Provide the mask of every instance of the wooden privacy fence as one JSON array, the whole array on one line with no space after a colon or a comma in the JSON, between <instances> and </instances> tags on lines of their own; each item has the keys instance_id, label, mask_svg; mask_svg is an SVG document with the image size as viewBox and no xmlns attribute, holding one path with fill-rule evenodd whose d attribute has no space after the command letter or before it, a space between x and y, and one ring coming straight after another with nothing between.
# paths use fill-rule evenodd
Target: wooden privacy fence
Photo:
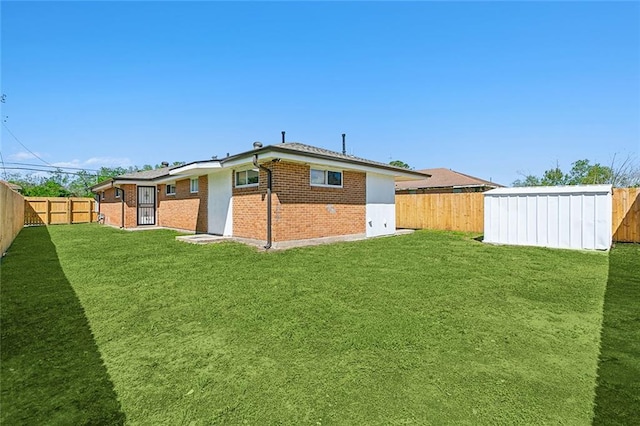
<instances>
[{"instance_id":1,"label":"wooden privacy fence","mask_svg":"<svg viewBox=\"0 0 640 426\"><path fill-rule=\"evenodd\" d=\"M614 188L613 194L612 211L613 209L612 227L613 241L622 242L640 242L640 188Z\"/></svg>"},{"instance_id":2,"label":"wooden privacy fence","mask_svg":"<svg viewBox=\"0 0 640 426\"><path fill-rule=\"evenodd\" d=\"M446 193L442 194L399 194L395 195L396 205L396 224L398 228L450 230L472 232L483 232L484 222L484 202L483 193Z\"/></svg>"},{"instance_id":3,"label":"wooden privacy fence","mask_svg":"<svg viewBox=\"0 0 640 426\"><path fill-rule=\"evenodd\" d=\"M95 200L90 198L63 198L41 197L26 197L24 211L24 226L63 224L69 224L93 222L97 220L97 214L95 211Z\"/></svg>"},{"instance_id":4,"label":"wooden privacy fence","mask_svg":"<svg viewBox=\"0 0 640 426\"><path fill-rule=\"evenodd\" d=\"M396 224L397 228L450 230L480 233L484 232L484 193L448 193L446 194L396 194ZM614 188L612 200L612 229L613 241L620 242L640 242L640 188Z\"/></svg>"},{"instance_id":5,"label":"wooden privacy fence","mask_svg":"<svg viewBox=\"0 0 640 426\"><path fill-rule=\"evenodd\" d=\"M5 183L0 180L0 257L4 254L20 231L23 227L24 207L25 203L23 197L18 193L13 190Z\"/></svg>"}]
</instances>

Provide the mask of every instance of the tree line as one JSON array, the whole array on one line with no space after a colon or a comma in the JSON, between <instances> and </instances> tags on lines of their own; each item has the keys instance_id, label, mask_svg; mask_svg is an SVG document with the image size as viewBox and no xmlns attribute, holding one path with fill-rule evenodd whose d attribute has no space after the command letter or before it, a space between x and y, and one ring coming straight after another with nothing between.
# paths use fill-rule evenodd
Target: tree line
<instances>
[{"instance_id":1,"label":"tree line","mask_svg":"<svg viewBox=\"0 0 640 426\"><path fill-rule=\"evenodd\" d=\"M562 171L558 164L553 168L547 170L540 176L529 174L523 175L523 178L513 182L513 186L519 187L526 186L548 186L571 185L606 184L610 184L616 187L636 187L640 186L640 167L631 156L621 161L617 162L615 156L610 166L603 165L599 163L592 164L589 160L584 159L573 162L570 170L566 173Z\"/></svg>"},{"instance_id":2,"label":"tree line","mask_svg":"<svg viewBox=\"0 0 640 426\"><path fill-rule=\"evenodd\" d=\"M141 167L134 166L126 168L122 167L102 167L96 172L91 173L87 171L82 170L75 172L69 172L59 168L45 175L32 173L33 174L11 174L6 177L6 181L21 186L21 192L24 196L39 197L93 197L94 195L89 188L93 185L111 178L125 174L148 170L152 170L164 167L160 164L154 166L146 164ZM170 166L177 166L185 164L184 162L174 162Z\"/></svg>"}]
</instances>

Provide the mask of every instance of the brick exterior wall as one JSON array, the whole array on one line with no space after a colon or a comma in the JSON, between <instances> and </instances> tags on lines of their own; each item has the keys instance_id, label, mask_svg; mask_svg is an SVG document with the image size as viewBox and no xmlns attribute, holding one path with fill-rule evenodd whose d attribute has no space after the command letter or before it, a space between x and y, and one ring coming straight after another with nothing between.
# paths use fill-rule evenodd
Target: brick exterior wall
<instances>
[{"instance_id":1,"label":"brick exterior wall","mask_svg":"<svg viewBox=\"0 0 640 426\"><path fill-rule=\"evenodd\" d=\"M366 174L361 172L343 171L343 188L310 186L310 169L308 165L286 162L266 163L273 171L272 218L272 237L274 242L345 235L362 234L366 233ZM266 236L266 199L267 179L266 172L260 170L259 186L250 188L233 188L233 222L234 236L264 240Z\"/></svg>"},{"instance_id":2,"label":"brick exterior wall","mask_svg":"<svg viewBox=\"0 0 640 426\"><path fill-rule=\"evenodd\" d=\"M99 212L105 216L105 224L122 227L122 201L120 197L115 198L115 188L111 188L104 191L105 197L99 201ZM135 227L137 223L136 201L137 197L136 189L136 185L122 185L125 195L125 228ZM101 197L101 193L97 194Z\"/></svg>"},{"instance_id":3,"label":"brick exterior wall","mask_svg":"<svg viewBox=\"0 0 640 426\"><path fill-rule=\"evenodd\" d=\"M158 185L157 203L158 207L157 214L159 226L181 229L205 234L208 230L208 179L207 175L198 177L198 183L199 189L197 193L190 193L190 179L185 179L176 181L175 186L176 186L175 195L166 195L166 185L162 184Z\"/></svg>"}]
</instances>

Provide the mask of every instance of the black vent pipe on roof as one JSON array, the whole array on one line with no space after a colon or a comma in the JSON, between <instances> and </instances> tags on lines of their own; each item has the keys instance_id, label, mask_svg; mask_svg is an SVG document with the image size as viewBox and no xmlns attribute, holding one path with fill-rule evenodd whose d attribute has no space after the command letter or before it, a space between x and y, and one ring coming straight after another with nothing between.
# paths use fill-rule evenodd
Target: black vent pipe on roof
<instances>
[{"instance_id":1,"label":"black vent pipe on roof","mask_svg":"<svg viewBox=\"0 0 640 426\"><path fill-rule=\"evenodd\" d=\"M281 132L282 136L282 143L285 143L285 131L283 131Z\"/></svg>"},{"instance_id":2,"label":"black vent pipe on roof","mask_svg":"<svg viewBox=\"0 0 640 426\"><path fill-rule=\"evenodd\" d=\"M272 181L272 170L262 165L258 164L258 154L254 154L253 159L253 165L257 168L264 170L267 174L267 195L266 193L267 201L267 238L266 245L263 247L268 250L272 247L272 207L271 203Z\"/></svg>"},{"instance_id":3,"label":"black vent pipe on roof","mask_svg":"<svg viewBox=\"0 0 640 426\"><path fill-rule=\"evenodd\" d=\"M342 135L342 154L345 155L346 155L346 143L345 141L346 135L344 132Z\"/></svg>"}]
</instances>

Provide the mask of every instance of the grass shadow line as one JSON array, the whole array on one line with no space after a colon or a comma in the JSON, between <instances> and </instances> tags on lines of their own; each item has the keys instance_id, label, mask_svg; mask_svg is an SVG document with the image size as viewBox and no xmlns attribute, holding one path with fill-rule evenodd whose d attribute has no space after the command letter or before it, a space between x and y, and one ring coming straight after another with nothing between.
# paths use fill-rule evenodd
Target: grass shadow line
<instances>
[{"instance_id":1,"label":"grass shadow line","mask_svg":"<svg viewBox=\"0 0 640 426\"><path fill-rule=\"evenodd\" d=\"M0 291L1 348L0 353L0 423L16 425L51 424L70 424L123 425L125 418L81 304L61 266L47 227L24 228L18 235L0 266L2 284Z\"/></svg>"},{"instance_id":2,"label":"grass shadow line","mask_svg":"<svg viewBox=\"0 0 640 426\"><path fill-rule=\"evenodd\" d=\"M593 425L625 425L640 424L640 315L638 310L640 298L640 275L637 270L640 263L640 244L618 244L611 251L609 257L609 273L604 301L603 320L597 382L594 405Z\"/></svg>"}]
</instances>

